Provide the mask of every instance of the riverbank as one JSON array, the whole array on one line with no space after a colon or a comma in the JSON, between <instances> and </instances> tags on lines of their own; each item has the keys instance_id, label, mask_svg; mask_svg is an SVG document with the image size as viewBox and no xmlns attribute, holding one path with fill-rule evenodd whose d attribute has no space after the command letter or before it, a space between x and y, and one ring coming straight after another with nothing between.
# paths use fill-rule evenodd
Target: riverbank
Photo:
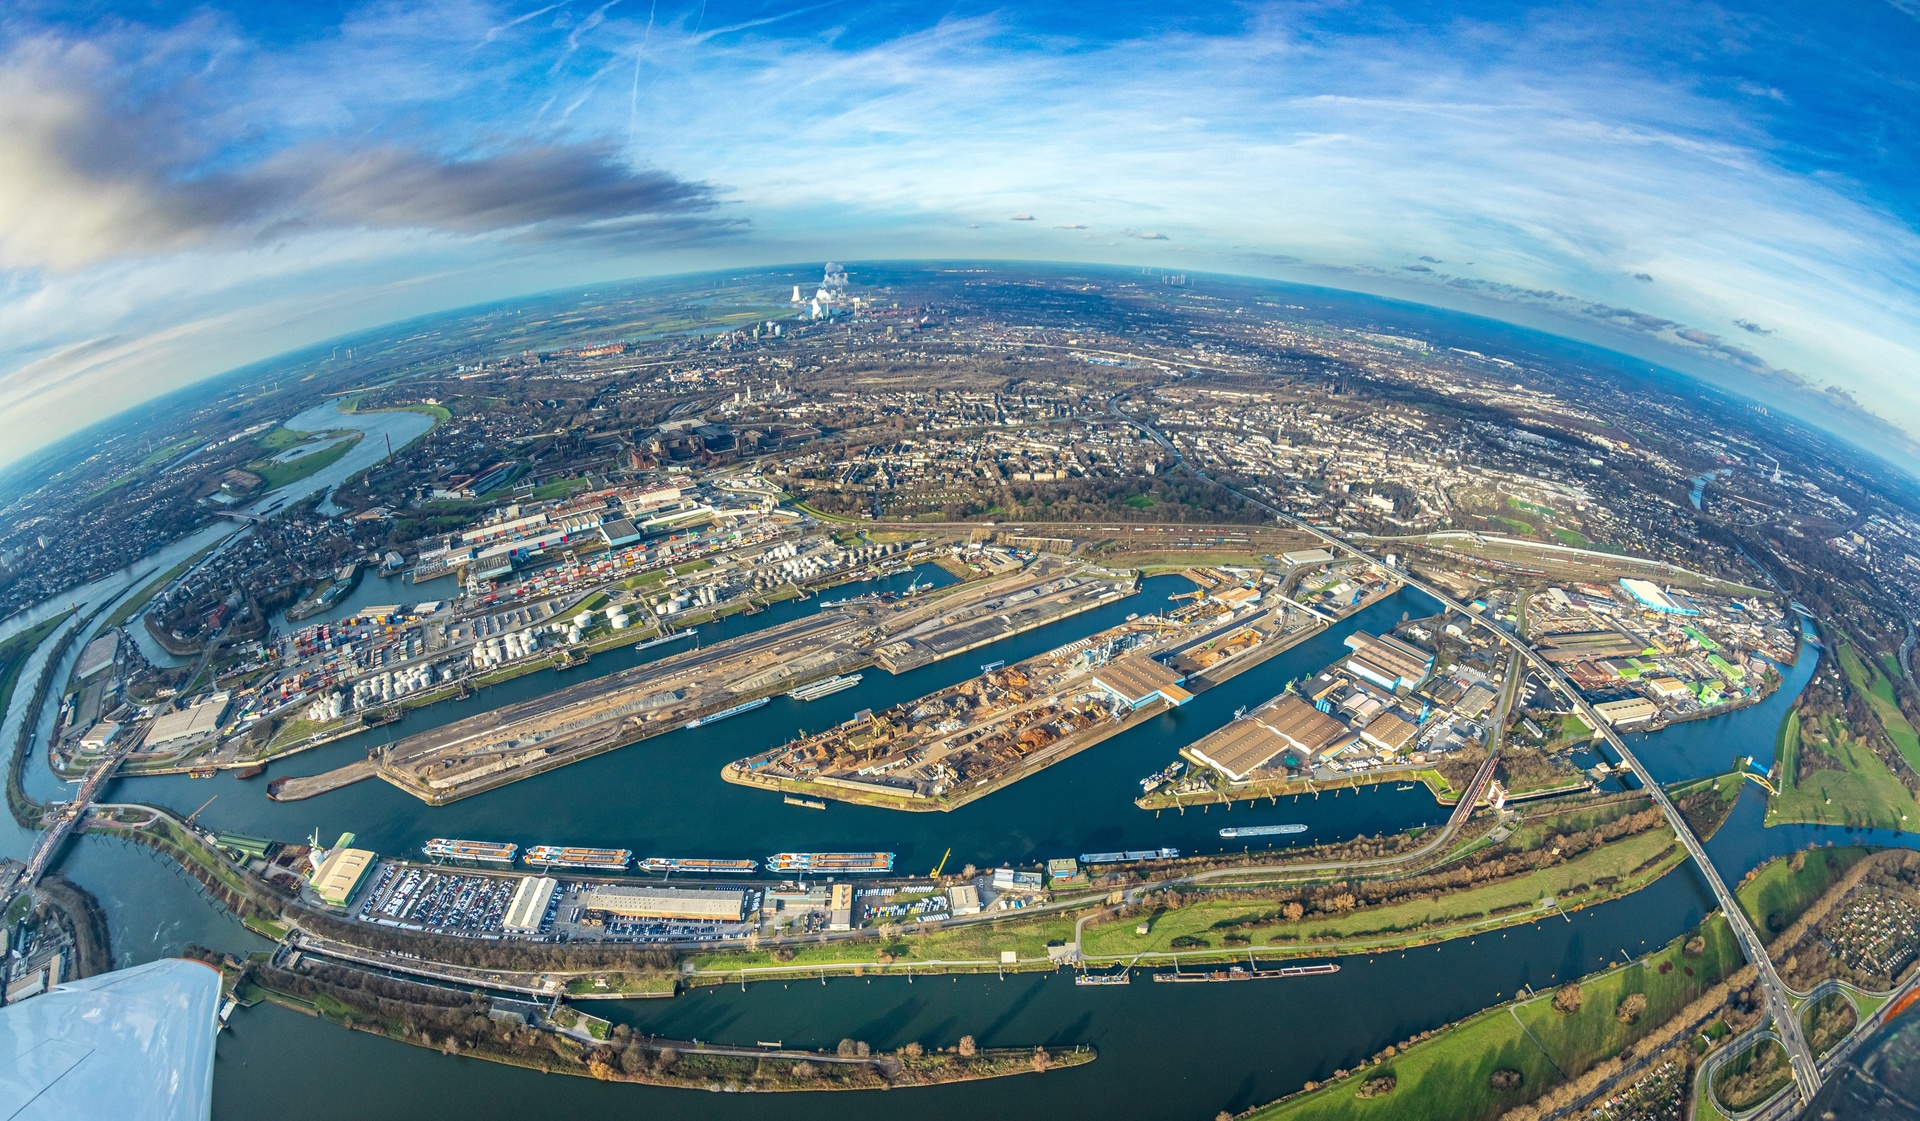
<instances>
[{"instance_id":1,"label":"riverbank","mask_svg":"<svg viewBox=\"0 0 1920 1121\"><path fill-rule=\"evenodd\" d=\"M831 1052L779 1047L730 1047L641 1035L568 1006L489 1000L479 990L463 991L392 978L317 959L278 959L216 959L234 999L248 1003L266 1000L354 1030L490 1062L605 1081L727 1092L784 1092L901 1089L1031 1074L1086 1065L1097 1057L1092 1047L979 1048L969 1036L951 1046L929 1049L915 1042L886 1053L875 1053L866 1043L848 1039Z\"/></svg>"}]
</instances>

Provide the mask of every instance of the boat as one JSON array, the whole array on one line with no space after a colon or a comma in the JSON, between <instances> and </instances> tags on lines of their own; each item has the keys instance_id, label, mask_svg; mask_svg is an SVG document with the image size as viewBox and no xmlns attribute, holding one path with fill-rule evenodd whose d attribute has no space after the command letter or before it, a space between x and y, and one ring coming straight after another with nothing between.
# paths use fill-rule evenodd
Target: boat
<instances>
[{"instance_id":1,"label":"boat","mask_svg":"<svg viewBox=\"0 0 1920 1121\"><path fill-rule=\"evenodd\" d=\"M1074 981L1077 986L1096 986L1125 985L1130 984L1131 975L1129 970L1122 968L1119 972L1095 974L1082 972L1076 975Z\"/></svg>"},{"instance_id":2,"label":"boat","mask_svg":"<svg viewBox=\"0 0 1920 1121\"><path fill-rule=\"evenodd\" d=\"M190 769L188 773L190 778L195 779L209 779L215 777L218 769Z\"/></svg>"},{"instance_id":3,"label":"boat","mask_svg":"<svg viewBox=\"0 0 1920 1121\"><path fill-rule=\"evenodd\" d=\"M556 664L555 669L567 669L586 664L590 659L590 655L584 651L572 648L566 649Z\"/></svg>"},{"instance_id":4,"label":"boat","mask_svg":"<svg viewBox=\"0 0 1920 1121\"><path fill-rule=\"evenodd\" d=\"M631 851L623 849L604 849L549 845L530 846L521 858L524 863L535 866L581 869L625 870L632 859Z\"/></svg>"},{"instance_id":5,"label":"boat","mask_svg":"<svg viewBox=\"0 0 1920 1121\"><path fill-rule=\"evenodd\" d=\"M1414 790L1417 784L1411 783L1397 784L1394 790L1402 792Z\"/></svg>"},{"instance_id":6,"label":"boat","mask_svg":"<svg viewBox=\"0 0 1920 1121\"><path fill-rule=\"evenodd\" d=\"M854 596L838 600L828 601L822 601L819 605L820 610L838 609L875 603L881 598L877 594L869 593L862 595Z\"/></svg>"},{"instance_id":7,"label":"boat","mask_svg":"<svg viewBox=\"0 0 1920 1121\"><path fill-rule=\"evenodd\" d=\"M839 874L887 873L892 871L895 853L889 852L826 853L784 852L774 854L767 859L766 866L769 871L789 873Z\"/></svg>"},{"instance_id":8,"label":"boat","mask_svg":"<svg viewBox=\"0 0 1920 1121\"><path fill-rule=\"evenodd\" d=\"M1140 780L1140 784L1145 792L1151 792L1161 786L1178 778L1185 768L1185 762L1176 760L1167 767L1156 773Z\"/></svg>"},{"instance_id":9,"label":"boat","mask_svg":"<svg viewBox=\"0 0 1920 1121\"><path fill-rule=\"evenodd\" d=\"M825 810L828 806L824 800L803 798L792 795L786 795L782 798L785 804L798 806L811 809Z\"/></svg>"},{"instance_id":10,"label":"boat","mask_svg":"<svg viewBox=\"0 0 1920 1121\"><path fill-rule=\"evenodd\" d=\"M750 874L759 868L758 862L751 860L730 860L726 859L649 857L639 861L635 867L640 871L666 874L675 872L701 874Z\"/></svg>"},{"instance_id":11,"label":"boat","mask_svg":"<svg viewBox=\"0 0 1920 1121\"><path fill-rule=\"evenodd\" d=\"M239 770L234 774L237 779L249 779L257 777L267 771L267 764L263 762L254 764Z\"/></svg>"},{"instance_id":12,"label":"boat","mask_svg":"<svg viewBox=\"0 0 1920 1121\"><path fill-rule=\"evenodd\" d=\"M1084 853L1080 855L1079 859L1082 864L1107 864L1178 859L1181 850L1173 848L1161 848L1156 850L1133 850L1116 852Z\"/></svg>"},{"instance_id":13,"label":"boat","mask_svg":"<svg viewBox=\"0 0 1920 1121\"><path fill-rule=\"evenodd\" d=\"M1303 824L1279 824L1277 825L1262 825L1239 827L1226 827L1219 830L1219 836L1226 839L1296 834L1305 832L1308 827Z\"/></svg>"},{"instance_id":14,"label":"boat","mask_svg":"<svg viewBox=\"0 0 1920 1121\"><path fill-rule=\"evenodd\" d=\"M440 838L431 838L423 845L422 850L425 855L434 858L494 863L511 864L518 849L517 844L510 843Z\"/></svg>"},{"instance_id":15,"label":"boat","mask_svg":"<svg viewBox=\"0 0 1920 1121\"><path fill-rule=\"evenodd\" d=\"M1154 973L1154 982L1171 983L1196 983L1231 982L1329 974L1340 972L1341 966L1332 963L1303 966L1291 966L1266 969L1235 965L1228 968L1197 972L1182 972L1177 969L1171 973Z\"/></svg>"},{"instance_id":16,"label":"boat","mask_svg":"<svg viewBox=\"0 0 1920 1121\"><path fill-rule=\"evenodd\" d=\"M683 725L683 730L691 730L760 708L768 703L769 698L763 697L735 705L717 712L696 718Z\"/></svg>"},{"instance_id":17,"label":"boat","mask_svg":"<svg viewBox=\"0 0 1920 1121\"><path fill-rule=\"evenodd\" d=\"M809 702L858 685L863 679L863 675L859 673L832 676L788 691L785 695L789 698Z\"/></svg>"}]
</instances>

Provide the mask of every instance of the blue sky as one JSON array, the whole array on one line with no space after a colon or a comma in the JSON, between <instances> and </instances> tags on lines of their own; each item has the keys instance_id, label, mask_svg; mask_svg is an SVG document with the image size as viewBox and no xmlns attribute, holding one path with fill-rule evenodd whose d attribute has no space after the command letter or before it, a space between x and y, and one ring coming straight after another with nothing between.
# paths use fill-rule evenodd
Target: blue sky
<instances>
[{"instance_id":1,"label":"blue sky","mask_svg":"<svg viewBox=\"0 0 1920 1121\"><path fill-rule=\"evenodd\" d=\"M1627 349L1785 403L1803 388L1837 395L1912 435L1920 430L1920 0L1811 4L1282 4L1182 5L769 4L660 0L199 5L12 1L0 18L0 409L5 461L156 394L304 343L422 312L608 278L825 258L991 257L1136 263L1307 280L1472 310Z\"/></svg>"}]
</instances>

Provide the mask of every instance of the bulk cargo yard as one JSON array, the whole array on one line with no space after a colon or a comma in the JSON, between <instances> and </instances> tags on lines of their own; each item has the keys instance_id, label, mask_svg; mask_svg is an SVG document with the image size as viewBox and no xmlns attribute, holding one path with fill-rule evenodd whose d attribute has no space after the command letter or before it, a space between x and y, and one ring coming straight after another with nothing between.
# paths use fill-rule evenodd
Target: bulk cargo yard
<instances>
[{"instance_id":1,"label":"bulk cargo yard","mask_svg":"<svg viewBox=\"0 0 1920 1121\"><path fill-rule=\"evenodd\" d=\"M431 804L443 804L660 734L741 712L765 698L873 665L899 674L1115 601L1137 590L1136 578L1043 555L999 575L888 603L878 600L821 612L510 705L399 740L365 759L316 776L288 780L273 792L280 801L306 798L376 775Z\"/></svg>"},{"instance_id":2,"label":"bulk cargo yard","mask_svg":"<svg viewBox=\"0 0 1920 1121\"><path fill-rule=\"evenodd\" d=\"M1182 597L1193 601L1163 614L1142 616L1011 666L991 665L975 678L727 765L721 773L728 782L894 809L953 810L1142 723L1325 629L1332 619L1267 586L1264 573L1195 568L1187 574L1198 590ZM1347 612L1391 591L1394 585L1382 581L1371 596L1354 595Z\"/></svg>"}]
</instances>

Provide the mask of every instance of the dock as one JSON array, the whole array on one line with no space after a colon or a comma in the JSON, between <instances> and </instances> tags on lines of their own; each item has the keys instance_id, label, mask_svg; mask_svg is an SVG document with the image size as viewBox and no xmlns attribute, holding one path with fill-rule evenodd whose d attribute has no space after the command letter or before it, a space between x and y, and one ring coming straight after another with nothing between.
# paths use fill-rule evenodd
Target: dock
<instances>
[{"instance_id":1,"label":"dock","mask_svg":"<svg viewBox=\"0 0 1920 1121\"><path fill-rule=\"evenodd\" d=\"M278 802L290 802L316 797L380 775L380 764L372 759L361 759L335 769L310 776L290 776L273 780L268 787L268 799Z\"/></svg>"}]
</instances>

